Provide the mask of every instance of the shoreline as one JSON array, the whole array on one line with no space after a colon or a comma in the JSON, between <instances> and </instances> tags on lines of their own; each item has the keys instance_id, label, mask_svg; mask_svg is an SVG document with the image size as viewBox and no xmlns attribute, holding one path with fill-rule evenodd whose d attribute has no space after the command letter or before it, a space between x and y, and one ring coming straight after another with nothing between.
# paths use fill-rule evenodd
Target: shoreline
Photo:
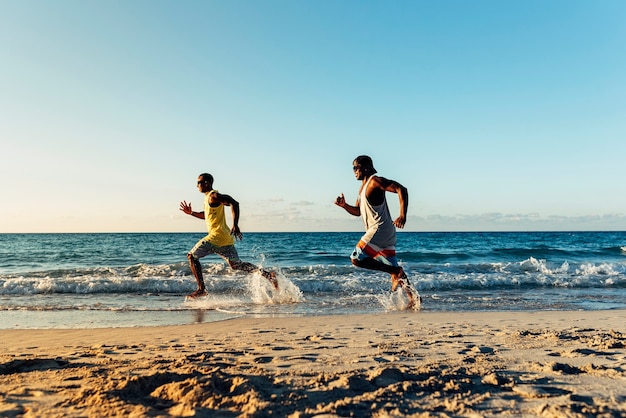
<instances>
[{"instance_id":1,"label":"shoreline","mask_svg":"<svg viewBox=\"0 0 626 418\"><path fill-rule=\"evenodd\" d=\"M437 416L447 415L490 416L499 414L557 416L626 416L626 310L594 311L393 312L380 314L331 315L284 317L242 317L188 325L121 328L56 329L0 329L2 340L0 355L0 416L88 416L103 415L148 416L263 416L268 415L306 417L324 414L331 416Z\"/></svg>"},{"instance_id":2,"label":"shoreline","mask_svg":"<svg viewBox=\"0 0 626 418\"><path fill-rule=\"evenodd\" d=\"M415 310L384 310L368 312L361 311L353 313L339 312L332 313L290 312L242 312L218 309L207 309L199 307L193 309L173 311L23 311L16 310L0 312L0 318L3 322L0 326L0 333L11 331L23 331L32 332L41 330L52 331L95 331L111 329L115 330L151 328L167 328L194 327L236 320L275 319L333 317L351 317L393 315L420 315L426 317L433 315L444 317L448 315L456 316L475 315L479 316L497 314L511 315L528 313L532 314L561 312L565 313L619 312L626 310L621 308L593 309L547 309L475 310L430 310L426 308ZM80 318L75 317L80 313Z\"/></svg>"}]
</instances>

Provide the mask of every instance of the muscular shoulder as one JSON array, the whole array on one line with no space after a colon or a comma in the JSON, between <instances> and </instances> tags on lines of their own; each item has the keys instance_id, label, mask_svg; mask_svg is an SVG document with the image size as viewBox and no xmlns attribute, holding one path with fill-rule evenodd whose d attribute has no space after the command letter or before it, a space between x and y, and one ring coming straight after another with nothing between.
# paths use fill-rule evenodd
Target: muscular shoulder
<instances>
[{"instance_id":1,"label":"muscular shoulder","mask_svg":"<svg viewBox=\"0 0 626 418\"><path fill-rule=\"evenodd\" d=\"M209 202L210 206L214 207L218 206L222 204L226 206L230 206L238 203L230 196L225 194L220 194L217 190L213 190L209 192Z\"/></svg>"},{"instance_id":2,"label":"muscular shoulder","mask_svg":"<svg viewBox=\"0 0 626 418\"><path fill-rule=\"evenodd\" d=\"M378 177L371 179L373 180L370 184L368 191L374 193L378 190L382 195L385 192L400 193L407 194L407 189L402 185L396 181L382 177L376 176Z\"/></svg>"},{"instance_id":3,"label":"muscular shoulder","mask_svg":"<svg viewBox=\"0 0 626 418\"><path fill-rule=\"evenodd\" d=\"M370 187L378 188L382 188L382 189L386 188L389 184L393 183L393 181L384 177L378 176L372 176L371 182L370 183Z\"/></svg>"},{"instance_id":4,"label":"muscular shoulder","mask_svg":"<svg viewBox=\"0 0 626 418\"><path fill-rule=\"evenodd\" d=\"M368 187L368 194L377 190L381 190L384 191L392 182L392 181L386 178L379 176L372 176L369 182Z\"/></svg>"},{"instance_id":5,"label":"muscular shoulder","mask_svg":"<svg viewBox=\"0 0 626 418\"><path fill-rule=\"evenodd\" d=\"M223 203L222 201L223 199L223 195L222 195L216 190L212 190L207 193L209 205L212 207L216 207Z\"/></svg>"},{"instance_id":6,"label":"muscular shoulder","mask_svg":"<svg viewBox=\"0 0 626 418\"><path fill-rule=\"evenodd\" d=\"M379 176L372 176L368 184L368 187L366 193L367 198L370 202L372 204L376 205L381 204L384 199L385 187L385 182L388 181L384 178Z\"/></svg>"}]
</instances>

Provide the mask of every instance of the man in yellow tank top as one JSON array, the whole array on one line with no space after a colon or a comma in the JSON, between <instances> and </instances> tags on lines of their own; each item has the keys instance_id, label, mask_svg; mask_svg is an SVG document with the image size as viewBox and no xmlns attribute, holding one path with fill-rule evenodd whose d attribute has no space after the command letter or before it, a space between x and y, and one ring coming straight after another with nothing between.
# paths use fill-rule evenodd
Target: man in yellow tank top
<instances>
[{"instance_id":1,"label":"man in yellow tank top","mask_svg":"<svg viewBox=\"0 0 626 418\"><path fill-rule=\"evenodd\" d=\"M180 203L180 210L189 215L205 220L209 234L199 241L190 251L187 255L192 272L198 285L198 289L188 296L195 297L206 295L207 293L199 259L210 254L216 254L226 260L231 268L248 272L259 271L277 290L278 286L275 272L266 271L250 263L240 260L234 244L234 239L242 239L242 234L238 226L239 216L239 203L229 195L221 194L213 188L213 177L207 173L203 173L198 177L197 186L200 192L205 193L204 204L204 210L200 212L193 211L190 203L184 201ZM231 206L233 222L232 228L227 227L224 206Z\"/></svg>"}]
</instances>

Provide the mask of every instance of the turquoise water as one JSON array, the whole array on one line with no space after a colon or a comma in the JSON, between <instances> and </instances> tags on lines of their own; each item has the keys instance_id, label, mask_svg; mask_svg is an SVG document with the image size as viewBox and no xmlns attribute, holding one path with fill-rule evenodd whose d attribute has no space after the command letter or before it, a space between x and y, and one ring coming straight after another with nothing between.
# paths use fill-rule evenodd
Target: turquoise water
<instances>
[{"instance_id":1,"label":"turquoise water","mask_svg":"<svg viewBox=\"0 0 626 418\"><path fill-rule=\"evenodd\" d=\"M151 234L0 234L0 328L64 328L180 324L211 321L245 315L306 315L384 312L402 307L391 293L389 275L356 268L349 262L349 254L362 233L247 233L237 247L242 259L278 271L282 291L274 293L259 274L248 275L230 270L220 258L210 256L201 260L210 296L194 301L184 297L196 288L187 263L186 253L203 234L188 233L155 233ZM398 234L398 258L422 298L424 311L521 310L586 310L626 308L626 232L430 233L402 233Z\"/></svg>"}]
</instances>

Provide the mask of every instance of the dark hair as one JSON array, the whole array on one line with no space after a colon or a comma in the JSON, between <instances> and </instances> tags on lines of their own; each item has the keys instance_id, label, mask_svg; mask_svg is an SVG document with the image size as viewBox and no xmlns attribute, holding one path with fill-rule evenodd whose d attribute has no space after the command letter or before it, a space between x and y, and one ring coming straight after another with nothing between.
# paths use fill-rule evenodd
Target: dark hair
<instances>
[{"instance_id":1,"label":"dark hair","mask_svg":"<svg viewBox=\"0 0 626 418\"><path fill-rule=\"evenodd\" d=\"M208 173L203 173L198 176L202 178L202 179L207 181L208 182L212 185L214 181L214 179L212 175Z\"/></svg>"},{"instance_id":2,"label":"dark hair","mask_svg":"<svg viewBox=\"0 0 626 418\"><path fill-rule=\"evenodd\" d=\"M376 169L374 168L372 158L366 155L361 155L357 157L356 156L355 162L357 162L361 167L366 168L369 172L369 173L373 174L377 173Z\"/></svg>"}]
</instances>

